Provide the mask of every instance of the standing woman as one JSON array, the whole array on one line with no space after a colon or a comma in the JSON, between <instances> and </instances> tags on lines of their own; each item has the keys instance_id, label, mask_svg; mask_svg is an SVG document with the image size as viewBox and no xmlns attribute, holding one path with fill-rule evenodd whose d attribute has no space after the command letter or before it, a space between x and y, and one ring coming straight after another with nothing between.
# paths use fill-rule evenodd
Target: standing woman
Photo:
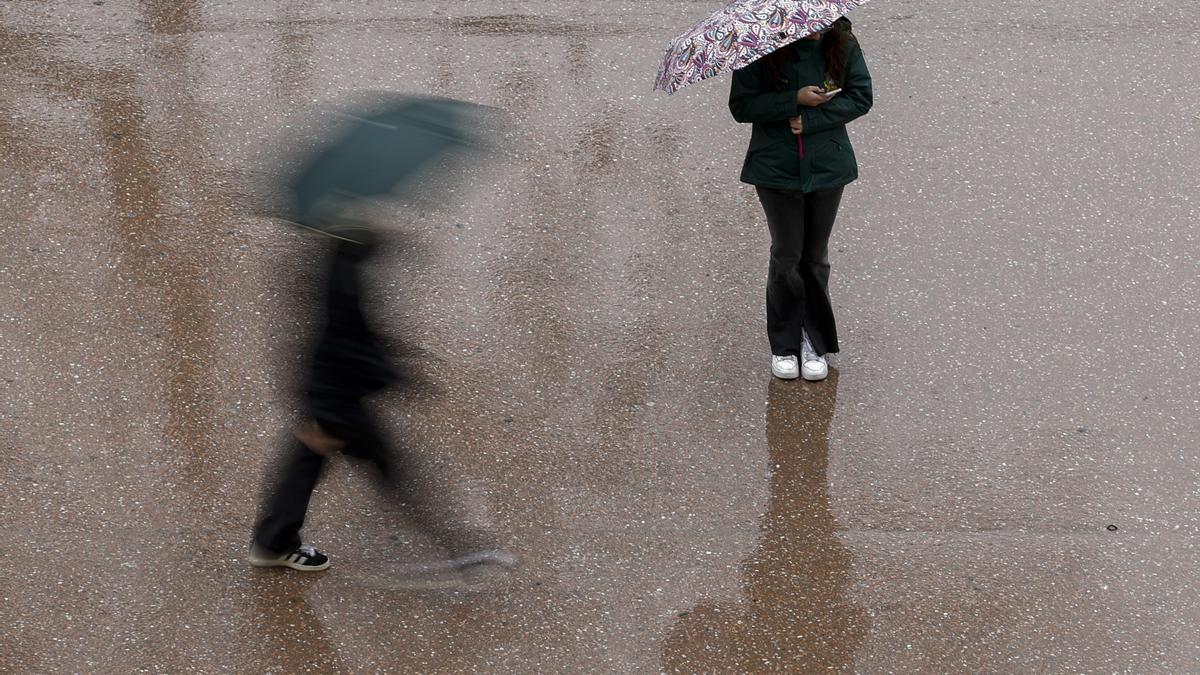
<instances>
[{"instance_id":1,"label":"standing woman","mask_svg":"<svg viewBox=\"0 0 1200 675\"><path fill-rule=\"evenodd\" d=\"M828 243L845 185L857 179L858 169L845 124L867 113L872 105L872 81L849 20L841 17L832 27L786 46L734 73L728 108L739 123L753 123L752 136L740 180L755 186L767 220L772 239L767 290L767 320L773 375L782 379L823 380L829 372L825 355L839 350L834 316L828 290L829 273Z\"/></svg>"}]
</instances>

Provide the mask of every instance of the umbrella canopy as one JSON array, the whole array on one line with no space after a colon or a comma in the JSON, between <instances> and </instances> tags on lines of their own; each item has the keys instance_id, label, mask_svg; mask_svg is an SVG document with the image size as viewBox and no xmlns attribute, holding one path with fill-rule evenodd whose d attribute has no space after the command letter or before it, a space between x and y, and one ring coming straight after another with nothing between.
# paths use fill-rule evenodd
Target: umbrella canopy
<instances>
[{"instance_id":1,"label":"umbrella canopy","mask_svg":"<svg viewBox=\"0 0 1200 675\"><path fill-rule=\"evenodd\" d=\"M347 200L390 193L420 170L452 149L470 143L469 130L483 107L455 100L420 97L404 97L391 100L385 108L360 115L342 115L350 121L348 127L340 136L325 144L305 161L289 182L292 195L292 219L301 224L319 229L331 218L335 218Z\"/></svg>"},{"instance_id":2,"label":"umbrella canopy","mask_svg":"<svg viewBox=\"0 0 1200 675\"><path fill-rule=\"evenodd\" d=\"M870 0L735 0L675 39L669 45L654 87L670 94L682 87L725 72L740 69L782 47L813 33L827 28L851 10Z\"/></svg>"}]
</instances>

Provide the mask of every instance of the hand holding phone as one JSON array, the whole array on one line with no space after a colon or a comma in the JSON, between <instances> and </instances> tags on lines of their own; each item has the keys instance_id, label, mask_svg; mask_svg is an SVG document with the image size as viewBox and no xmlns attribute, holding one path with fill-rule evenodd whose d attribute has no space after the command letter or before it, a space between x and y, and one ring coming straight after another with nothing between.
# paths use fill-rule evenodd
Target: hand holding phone
<instances>
[{"instance_id":1,"label":"hand holding phone","mask_svg":"<svg viewBox=\"0 0 1200 675\"><path fill-rule=\"evenodd\" d=\"M829 98L824 92L822 87L818 85L810 85L802 88L797 92L797 104L803 106L814 107L819 106L827 102Z\"/></svg>"}]
</instances>

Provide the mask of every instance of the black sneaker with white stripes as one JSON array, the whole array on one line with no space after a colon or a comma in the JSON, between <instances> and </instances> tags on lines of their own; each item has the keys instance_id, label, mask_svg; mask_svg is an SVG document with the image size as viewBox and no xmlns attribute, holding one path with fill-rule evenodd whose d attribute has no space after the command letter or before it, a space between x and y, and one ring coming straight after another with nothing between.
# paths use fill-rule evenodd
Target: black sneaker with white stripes
<instances>
[{"instance_id":1,"label":"black sneaker with white stripes","mask_svg":"<svg viewBox=\"0 0 1200 675\"><path fill-rule=\"evenodd\" d=\"M249 560L252 565L258 567L286 567L307 572L313 572L325 570L331 565L329 558L310 544L302 544L295 549L284 553L274 553L261 547L256 544L252 544L249 556Z\"/></svg>"}]
</instances>

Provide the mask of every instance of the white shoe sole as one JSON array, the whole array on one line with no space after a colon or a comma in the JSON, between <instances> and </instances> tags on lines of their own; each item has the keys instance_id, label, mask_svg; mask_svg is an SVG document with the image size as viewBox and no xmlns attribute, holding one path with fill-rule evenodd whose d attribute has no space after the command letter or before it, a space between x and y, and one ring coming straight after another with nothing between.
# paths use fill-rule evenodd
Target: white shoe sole
<instances>
[{"instance_id":1,"label":"white shoe sole","mask_svg":"<svg viewBox=\"0 0 1200 675\"><path fill-rule=\"evenodd\" d=\"M784 380L788 380L797 379L800 375L798 372L782 373L773 369L772 373L776 378Z\"/></svg>"},{"instance_id":2,"label":"white shoe sole","mask_svg":"<svg viewBox=\"0 0 1200 675\"><path fill-rule=\"evenodd\" d=\"M517 566L519 561L515 555L505 550L493 549L478 551L449 559L423 563L416 563L399 568L401 573L407 575L431 574L446 572L460 572L478 568L490 568L511 569Z\"/></svg>"},{"instance_id":3,"label":"white shoe sole","mask_svg":"<svg viewBox=\"0 0 1200 675\"><path fill-rule=\"evenodd\" d=\"M306 565L291 562L283 558L275 557L269 558L259 557L252 554L248 558L251 565L258 568L281 567L285 567L304 572L315 572L327 570L331 565L332 561L328 560L321 565Z\"/></svg>"},{"instance_id":4,"label":"white shoe sole","mask_svg":"<svg viewBox=\"0 0 1200 675\"><path fill-rule=\"evenodd\" d=\"M826 369L822 372L817 373L803 372L803 378L807 381L821 381L827 378L828 374L828 370Z\"/></svg>"}]
</instances>

